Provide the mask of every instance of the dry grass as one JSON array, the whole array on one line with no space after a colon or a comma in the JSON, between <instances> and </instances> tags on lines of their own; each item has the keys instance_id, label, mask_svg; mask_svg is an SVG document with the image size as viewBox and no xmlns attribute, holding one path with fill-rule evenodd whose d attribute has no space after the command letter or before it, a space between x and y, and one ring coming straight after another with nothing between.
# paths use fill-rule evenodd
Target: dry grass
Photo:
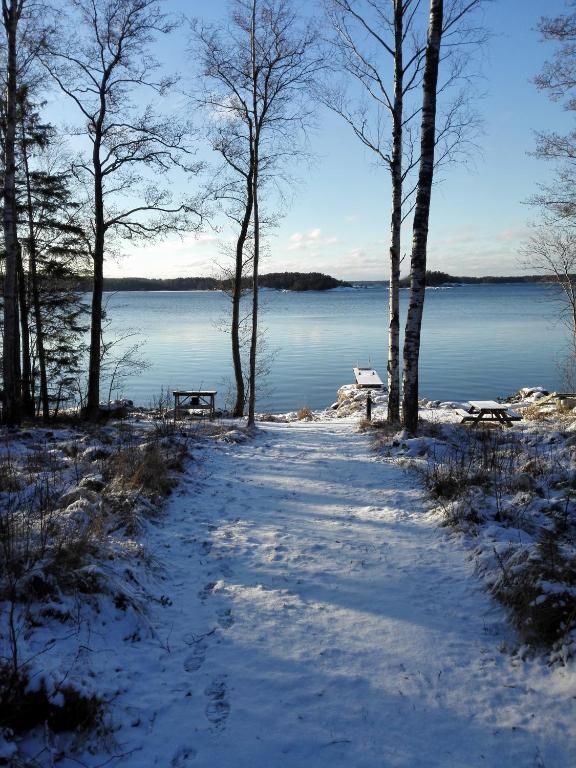
<instances>
[{"instance_id":1,"label":"dry grass","mask_svg":"<svg viewBox=\"0 0 576 768\"><path fill-rule=\"evenodd\" d=\"M120 491L135 492L156 502L170 494L176 483L175 473L183 471L184 461L188 453L186 441L173 435L162 436L156 433L144 443L132 434L126 434L126 440L118 449L108 456L103 467L103 474L109 485L109 490L113 493Z\"/></svg>"},{"instance_id":2,"label":"dry grass","mask_svg":"<svg viewBox=\"0 0 576 768\"><path fill-rule=\"evenodd\" d=\"M284 416L280 416L269 413L264 413L260 415L258 420L262 422L275 423L283 423L287 420Z\"/></svg>"},{"instance_id":3,"label":"dry grass","mask_svg":"<svg viewBox=\"0 0 576 768\"><path fill-rule=\"evenodd\" d=\"M562 441L550 443L545 434L535 433L529 441L512 432L488 430L461 430L457 440L452 443L437 443L425 466L419 465L426 487L437 503L445 524L476 538L476 556L478 567L490 590L507 608L523 642L552 649L558 648L576 629L576 493ZM493 539L484 533L484 526L501 532Z\"/></svg>"},{"instance_id":4,"label":"dry grass","mask_svg":"<svg viewBox=\"0 0 576 768\"><path fill-rule=\"evenodd\" d=\"M542 422L553 420L568 423L575 421L576 417L572 404L575 400L571 399L545 398L534 403L522 410L523 418L529 421Z\"/></svg>"},{"instance_id":5,"label":"dry grass","mask_svg":"<svg viewBox=\"0 0 576 768\"><path fill-rule=\"evenodd\" d=\"M9 454L4 456L0 463L0 493L20 491L23 486L23 481L19 474L15 462Z\"/></svg>"},{"instance_id":6,"label":"dry grass","mask_svg":"<svg viewBox=\"0 0 576 768\"><path fill-rule=\"evenodd\" d=\"M169 471L168 465L165 455L156 444L146 446L141 450L125 449L114 454L108 461L107 471L109 475L111 491L123 490L140 492L155 498L168 495L174 486L175 482Z\"/></svg>"},{"instance_id":7,"label":"dry grass","mask_svg":"<svg viewBox=\"0 0 576 768\"><path fill-rule=\"evenodd\" d=\"M576 627L576 556L567 556L558 540L556 532L543 530L540 535L537 546L533 549L511 549L503 555L498 556L500 574L492 588L493 594L509 609L522 640L529 645L550 647L560 641ZM552 591L546 587L551 584L556 586Z\"/></svg>"},{"instance_id":8,"label":"dry grass","mask_svg":"<svg viewBox=\"0 0 576 768\"><path fill-rule=\"evenodd\" d=\"M53 733L72 732L79 733L96 727L101 720L104 708L102 700L94 695L87 695L79 691L71 685L63 685L57 689L58 698L48 693L44 685L34 691L29 689L29 676L26 670L22 670L15 677L9 665L0 664L0 725L19 735L41 725Z\"/></svg>"},{"instance_id":9,"label":"dry grass","mask_svg":"<svg viewBox=\"0 0 576 768\"><path fill-rule=\"evenodd\" d=\"M52 441L37 445L33 435L23 436L17 453L4 450L0 468L0 634L4 655L0 660L0 725L21 733L42 723L52 732L95 727L101 718L102 704L96 697L84 694L68 684L55 690L28 690L28 676L39 672L26 658L30 654L28 646L37 626L52 621L67 624L80 633L80 606L89 606L98 613L101 601L111 601L118 611L129 607L142 614L144 598L125 565L116 566L114 560L135 556L140 562L148 563L147 555L132 537L140 526L135 523L145 514L157 513L159 504L175 485L174 473L182 469L187 450L186 442L173 436L166 437L109 428L79 432L64 443Z\"/></svg>"},{"instance_id":10,"label":"dry grass","mask_svg":"<svg viewBox=\"0 0 576 768\"><path fill-rule=\"evenodd\" d=\"M302 420L309 421L313 420L313 412L309 407L305 406L298 410L296 416L298 420Z\"/></svg>"}]
</instances>

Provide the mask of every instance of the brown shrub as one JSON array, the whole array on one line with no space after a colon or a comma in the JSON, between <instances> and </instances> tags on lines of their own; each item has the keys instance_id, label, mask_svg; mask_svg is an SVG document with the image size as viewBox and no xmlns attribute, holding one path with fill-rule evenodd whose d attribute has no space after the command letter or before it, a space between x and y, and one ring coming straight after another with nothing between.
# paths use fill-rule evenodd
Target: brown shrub
<instances>
[{"instance_id":1,"label":"brown shrub","mask_svg":"<svg viewBox=\"0 0 576 768\"><path fill-rule=\"evenodd\" d=\"M296 415L298 420L304 420L309 421L313 419L313 414L310 408L305 406L298 410Z\"/></svg>"},{"instance_id":2,"label":"brown shrub","mask_svg":"<svg viewBox=\"0 0 576 768\"><path fill-rule=\"evenodd\" d=\"M120 489L137 491L151 497L165 496L170 493L175 483L170 474L169 461L157 443L144 446L142 450L124 449L110 457L107 468L110 478L112 489Z\"/></svg>"}]
</instances>

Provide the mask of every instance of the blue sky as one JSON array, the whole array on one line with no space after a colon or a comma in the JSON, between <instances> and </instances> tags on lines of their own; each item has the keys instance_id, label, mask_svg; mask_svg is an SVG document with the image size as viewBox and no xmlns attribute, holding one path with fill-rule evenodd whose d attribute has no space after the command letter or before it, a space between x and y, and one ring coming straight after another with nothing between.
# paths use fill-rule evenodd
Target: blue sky
<instances>
[{"instance_id":1,"label":"blue sky","mask_svg":"<svg viewBox=\"0 0 576 768\"><path fill-rule=\"evenodd\" d=\"M564 12L563 0L495 0L485 6L484 21L492 36L482 52L480 87L485 96L477 103L484 122L478 142L480 149L471 161L446 168L433 193L429 241L429 267L460 275L513 274L522 272L518 250L536 213L525 201L552 172L548 165L528 155L534 146L534 130L565 129L571 118L535 88L531 81L553 50L552 45L541 43L536 28L539 17ZM321 271L346 279L388 279L387 257L389 222L389 184L386 169L377 167L347 126L330 113L320 112L316 130L310 135L310 148L315 157L311 166L295 169L298 179L281 223L269 245L269 253L262 266L262 271ZM132 275L165 277L214 274L217 262L223 262L219 247L226 234L209 231L202 234L137 248L125 247L122 260L109 263L105 272L112 277ZM164 7L214 21L226 14L226 0L167 0ZM191 71L185 55L184 34L162 48L172 68ZM409 251L409 231L402 250Z\"/></svg>"}]
</instances>

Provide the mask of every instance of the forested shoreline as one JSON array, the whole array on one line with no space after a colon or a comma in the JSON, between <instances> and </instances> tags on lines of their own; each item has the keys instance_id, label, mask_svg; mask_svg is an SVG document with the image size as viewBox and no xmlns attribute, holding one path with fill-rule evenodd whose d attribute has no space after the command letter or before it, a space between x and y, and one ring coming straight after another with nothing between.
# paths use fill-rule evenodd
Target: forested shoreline
<instances>
[{"instance_id":1,"label":"forested shoreline","mask_svg":"<svg viewBox=\"0 0 576 768\"><path fill-rule=\"evenodd\" d=\"M230 290L230 281L213 277L199 276L173 278L148 278L142 277L104 278L104 290L108 292L117 291L183 291ZM320 273L283 272L259 275L258 287L297 292L330 290L335 288L380 285L390 285L388 280L359 280L345 281ZM426 283L429 287L459 284L495 284L555 282L552 277L545 275L471 276L455 276L439 271L427 272ZM90 278L77 282L78 289L88 291L90 287ZM409 276L400 280L400 287L409 288ZM250 287L246 279L244 288Z\"/></svg>"},{"instance_id":2,"label":"forested shoreline","mask_svg":"<svg viewBox=\"0 0 576 768\"><path fill-rule=\"evenodd\" d=\"M137 277L128 277L124 278L104 278L104 291L179 291L202 290L231 290L231 280L212 277L147 278ZM351 283L320 273L283 272L258 275L258 287L299 292L304 291L320 291L333 289L339 287L351 287ZM90 279L80 282L81 289L90 290ZM251 282L245 278L243 287L247 289Z\"/></svg>"},{"instance_id":3,"label":"forested shoreline","mask_svg":"<svg viewBox=\"0 0 576 768\"><path fill-rule=\"evenodd\" d=\"M494 276L456 276L440 271L427 271L426 276L426 286L433 287L452 284L498 284L521 283L538 283L557 282L554 276L542 274L538 275ZM410 283L410 277L405 277L400 280L400 287L405 288L409 287Z\"/></svg>"}]
</instances>

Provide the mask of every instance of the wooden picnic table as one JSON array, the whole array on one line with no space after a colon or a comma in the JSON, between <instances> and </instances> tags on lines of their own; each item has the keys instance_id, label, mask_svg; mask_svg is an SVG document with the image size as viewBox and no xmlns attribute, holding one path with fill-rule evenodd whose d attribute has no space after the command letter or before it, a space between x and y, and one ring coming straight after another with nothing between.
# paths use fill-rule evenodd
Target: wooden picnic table
<instances>
[{"instance_id":1,"label":"wooden picnic table","mask_svg":"<svg viewBox=\"0 0 576 768\"><path fill-rule=\"evenodd\" d=\"M511 426L512 421L516 421L521 420L521 416L513 411L509 411L509 406L492 400L473 400L469 401L470 407L469 411L458 411L462 418L461 421L477 424L483 422L494 422Z\"/></svg>"},{"instance_id":2,"label":"wooden picnic table","mask_svg":"<svg viewBox=\"0 0 576 768\"><path fill-rule=\"evenodd\" d=\"M191 411L208 412L209 418L214 418L215 412L215 397L218 391L206 390L181 390L179 391L173 391L175 401L174 414L174 419L180 416L183 411Z\"/></svg>"}]
</instances>

